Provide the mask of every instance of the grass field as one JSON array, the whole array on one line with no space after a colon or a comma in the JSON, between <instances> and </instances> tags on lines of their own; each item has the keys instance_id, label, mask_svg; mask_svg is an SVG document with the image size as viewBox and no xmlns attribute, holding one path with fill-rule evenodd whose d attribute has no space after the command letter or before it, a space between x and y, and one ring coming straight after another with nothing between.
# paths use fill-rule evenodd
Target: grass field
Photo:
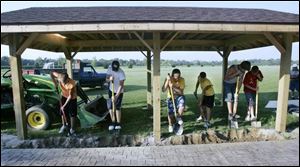
<instances>
[{"instance_id":1,"label":"grass field","mask_svg":"<svg viewBox=\"0 0 300 167\"><path fill-rule=\"evenodd\" d=\"M149 135L153 130L153 125L152 112L145 110L147 97L146 92L146 67L134 67L131 70L126 67L123 68L126 75L125 90L123 101L122 118L122 134ZM220 104L221 94L220 96L222 80L221 82L222 66L217 66L213 67L209 66L199 67L193 66L189 67L184 66L178 67L181 71L182 75L185 78L186 84L185 94L186 98L186 111L184 114L184 133L190 133L204 130L203 123L196 123L195 120L199 114L196 105L196 101L193 95L198 74L202 71L206 72L208 77L214 85L216 96L216 105ZM259 105L259 110L258 117L262 122L263 127L270 128L275 128L275 114L272 110L264 108L268 101L277 99L277 95L279 72L279 66L262 66L260 68L264 76L264 81L260 84ZM227 110L217 105L213 110L212 117L212 128L222 131L227 129ZM167 118L167 109L165 103L166 93L162 93L161 127L162 137L167 137L171 135L167 130L168 125ZM94 133L92 134L107 135L107 131L108 121L102 122L87 130L81 129L79 133L85 134ZM246 115L246 106L245 97L242 89L240 96L238 112L242 117L241 118L240 128L246 128L250 126L250 123L242 121ZM41 137L52 135L57 135L57 130L60 125L58 123L45 132L30 132L31 137ZM92 89L86 88L84 89L91 98L95 97L100 94L103 94L106 99L107 97L107 91L96 88ZM299 118L289 114L288 117L287 126L292 127L299 126ZM172 69L171 67L161 67L161 86L168 73L171 73ZM15 124L10 122L5 125L1 121L1 132L6 131L14 133L13 124ZM107 72L102 67L98 67L95 69L99 72Z\"/></svg>"}]
</instances>

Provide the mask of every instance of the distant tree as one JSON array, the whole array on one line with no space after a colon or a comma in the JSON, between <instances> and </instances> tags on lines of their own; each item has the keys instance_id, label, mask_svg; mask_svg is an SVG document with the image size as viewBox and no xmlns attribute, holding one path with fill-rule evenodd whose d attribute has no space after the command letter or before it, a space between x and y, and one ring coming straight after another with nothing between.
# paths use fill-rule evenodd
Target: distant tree
<instances>
[{"instance_id":1,"label":"distant tree","mask_svg":"<svg viewBox=\"0 0 300 167\"><path fill-rule=\"evenodd\" d=\"M1 66L9 66L10 65L9 61L9 57L8 56L5 56L1 57Z\"/></svg>"},{"instance_id":2,"label":"distant tree","mask_svg":"<svg viewBox=\"0 0 300 167\"><path fill-rule=\"evenodd\" d=\"M133 67L132 63L131 65L130 63L128 66L129 69L132 69Z\"/></svg>"},{"instance_id":3,"label":"distant tree","mask_svg":"<svg viewBox=\"0 0 300 167\"><path fill-rule=\"evenodd\" d=\"M60 57L57 59L57 63L59 67L63 67L66 62L66 59L64 57Z\"/></svg>"},{"instance_id":4,"label":"distant tree","mask_svg":"<svg viewBox=\"0 0 300 167\"><path fill-rule=\"evenodd\" d=\"M40 57L38 57L35 61L34 67L35 66L37 68L43 67L44 63L44 60Z\"/></svg>"}]
</instances>

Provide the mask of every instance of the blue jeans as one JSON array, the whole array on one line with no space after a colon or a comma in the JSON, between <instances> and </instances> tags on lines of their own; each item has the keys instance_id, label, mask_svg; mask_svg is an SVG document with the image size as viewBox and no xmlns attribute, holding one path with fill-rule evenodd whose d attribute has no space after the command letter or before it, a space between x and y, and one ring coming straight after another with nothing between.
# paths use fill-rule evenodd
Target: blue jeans
<instances>
[{"instance_id":1,"label":"blue jeans","mask_svg":"<svg viewBox=\"0 0 300 167\"><path fill-rule=\"evenodd\" d=\"M245 93L245 95L248 106L254 106L255 105L256 95L257 94L251 93Z\"/></svg>"},{"instance_id":2,"label":"blue jeans","mask_svg":"<svg viewBox=\"0 0 300 167\"><path fill-rule=\"evenodd\" d=\"M225 97L224 101L227 102L233 102L234 100L234 96L236 87L236 83L228 83L224 82Z\"/></svg>"}]
</instances>

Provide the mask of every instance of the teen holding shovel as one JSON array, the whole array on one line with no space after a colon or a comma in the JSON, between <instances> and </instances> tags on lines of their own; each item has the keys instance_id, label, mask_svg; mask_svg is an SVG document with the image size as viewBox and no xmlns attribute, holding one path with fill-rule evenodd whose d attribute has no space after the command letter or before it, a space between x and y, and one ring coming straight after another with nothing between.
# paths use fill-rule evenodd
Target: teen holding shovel
<instances>
[{"instance_id":1,"label":"teen holding shovel","mask_svg":"<svg viewBox=\"0 0 300 167\"><path fill-rule=\"evenodd\" d=\"M60 101L60 110L62 117L62 124L63 124L59 131L59 133L63 133L65 130L69 130L68 134L73 135L75 135L75 123L77 115L77 95L76 82L70 78L69 78L67 73L64 73L52 72L51 75L52 80L55 85L57 91L58 84L57 86L56 78L58 80L61 90L62 95ZM72 125L69 128L68 125Z\"/></svg>"},{"instance_id":2,"label":"teen holding shovel","mask_svg":"<svg viewBox=\"0 0 300 167\"><path fill-rule=\"evenodd\" d=\"M258 67L259 66L253 66L251 69L251 71L247 73L243 82L244 86L244 91L246 99L248 105L247 110L247 115L245 119L245 121L255 121L257 118L257 114L254 114L254 107L255 101L257 105L256 99L259 97L257 97L258 87L258 81L262 81L263 80L263 76L261 72ZM257 113L257 109L256 108L256 112Z\"/></svg>"},{"instance_id":3,"label":"teen holding shovel","mask_svg":"<svg viewBox=\"0 0 300 167\"><path fill-rule=\"evenodd\" d=\"M225 99L223 99L227 102L228 116L228 120L236 119L240 117L236 112L237 112L237 106L238 98L238 94L242 84L246 71L249 71L251 67L251 63L248 61L243 61L242 63L238 65L234 65L230 66L225 75L224 79ZM235 107L233 104L234 100L235 102Z\"/></svg>"},{"instance_id":4,"label":"teen holding shovel","mask_svg":"<svg viewBox=\"0 0 300 167\"><path fill-rule=\"evenodd\" d=\"M175 124L177 119L177 121L180 126L184 124L182 118L185 107L185 98L184 94L185 82L184 78L181 77L181 73L179 69L174 69L171 76L169 75L168 75L162 88L163 93L164 92L168 90L167 102L168 110L168 112L169 132L172 133L173 131L173 124ZM178 111L178 114L174 113Z\"/></svg>"},{"instance_id":5,"label":"teen holding shovel","mask_svg":"<svg viewBox=\"0 0 300 167\"><path fill-rule=\"evenodd\" d=\"M198 119L195 121L200 122L203 118L205 122L204 126L205 128L209 128L211 125L210 121L211 117L211 112L214 105L214 91L213 86L210 80L206 77L206 73L205 72L201 72L199 76L197 81L196 86L194 93L195 96L198 100L197 91L200 84L200 86L202 90L198 103L198 106L200 111L200 115Z\"/></svg>"},{"instance_id":6,"label":"teen holding shovel","mask_svg":"<svg viewBox=\"0 0 300 167\"><path fill-rule=\"evenodd\" d=\"M112 122L109 126L109 131L117 130L121 130L121 108L123 96L124 89L125 75L124 71L120 68L120 65L118 61L113 61L110 67L108 68L106 81L110 83L109 87L108 96L109 94L109 99L107 102L107 107L108 107Z\"/></svg>"}]
</instances>

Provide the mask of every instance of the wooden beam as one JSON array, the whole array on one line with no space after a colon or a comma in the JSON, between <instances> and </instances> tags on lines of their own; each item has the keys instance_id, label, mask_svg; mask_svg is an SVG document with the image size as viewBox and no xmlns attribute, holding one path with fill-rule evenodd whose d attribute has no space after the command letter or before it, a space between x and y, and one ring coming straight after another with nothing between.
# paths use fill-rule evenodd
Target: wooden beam
<instances>
[{"instance_id":1,"label":"wooden beam","mask_svg":"<svg viewBox=\"0 0 300 167\"><path fill-rule=\"evenodd\" d=\"M163 51L172 41L179 33L180 32L176 32L171 38L172 39L168 40L168 42L162 47L161 51Z\"/></svg>"},{"instance_id":2,"label":"wooden beam","mask_svg":"<svg viewBox=\"0 0 300 167\"><path fill-rule=\"evenodd\" d=\"M72 58L70 49L66 48L67 47L62 47L62 49L64 53L66 58L67 72L70 78L73 79L73 73L72 64L73 58Z\"/></svg>"},{"instance_id":3,"label":"wooden beam","mask_svg":"<svg viewBox=\"0 0 300 167\"><path fill-rule=\"evenodd\" d=\"M17 135L19 139L23 140L27 138L27 126L25 112L24 90L23 86L22 69L21 55L18 55L17 52L18 39L16 34L13 34L9 35L9 43L10 61L10 65L12 78L12 85L13 99L15 116L16 128Z\"/></svg>"},{"instance_id":4,"label":"wooden beam","mask_svg":"<svg viewBox=\"0 0 300 167\"><path fill-rule=\"evenodd\" d=\"M278 94L277 99L278 97L277 103L276 120L275 127L276 131L280 132L284 132L286 129L286 127L288 103L289 90L290 76L291 56L292 52L292 35L290 34L284 34L284 45L286 52L282 53L280 63L280 72L278 90Z\"/></svg>"},{"instance_id":5,"label":"wooden beam","mask_svg":"<svg viewBox=\"0 0 300 167\"><path fill-rule=\"evenodd\" d=\"M132 38L130 31L129 33L128 31L128 36L131 41Z\"/></svg>"},{"instance_id":6,"label":"wooden beam","mask_svg":"<svg viewBox=\"0 0 300 167\"><path fill-rule=\"evenodd\" d=\"M144 46L148 48L149 50L150 48L152 49L148 43L152 43L154 41L150 40L103 40L79 40L77 41L68 41L68 46L73 47L89 47L108 46L131 46L135 47L140 46ZM197 46L201 45L206 46L212 46L210 45L217 46L222 46L224 45L224 41L220 40L176 40L178 39L172 41L168 40L161 40L161 43L165 43L169 42L169 45L176 46ZM165 46L164 50L166 48Z\"/></svg>"},{"instance_id":7,"label":"wooden beam","mask_svg":"<svg viewBox=\"0 0 300 167\"><path fill-rule=\"evenodd\" d=\"M148 50L147 53L146 57L147 59L147 107L150 112L153 108L152 90L151 77L152 77L151 64L151 51Z\"/></svg>"},{"instance_id":8,"label":"wooden beam","mask_svg":"<svg viewBox=\"0 0 300 167\"><path fill-rule=\"evenodd\" d=\"M133 32L136 36L147 48L153 52L153 50L151 46L141 37L138 33L134 31L135 32Z\"/></svg>"},{"instance_id":9,"label":"wooden beam","mask_svg":"<svg viewBox=\"0 0 300 167\"><path fill-rule=\"evenodd\" d=\"M79 47L71 56L72 60L76 55L83 47Z\"/></svg>"},{"instance_id":10,"label":"wooden beam","mask_svg":"<svg viewBox=\"0 0 300 167\"><path fill-rule=\"evenodd\" d=\"M224 56L222 52L221 54L221 52L217 47L213 46L212 48L216 50L214 51L218 51L217 52L222 58Z\"/></svg>"},{"instance_id":11,"label":"wooden beam","mask_svg":"<svg viewBox=\"0 0 300 167\"><path fill-rule=\"evenodd\" d=\"M161 134L161 101L160 94L161 96L160 79L160 33L158 32L154 32L153 35L153 48L154 52L153 61L153 82L152 80L153 86L153 124L154 136L155 142L160 142Z\"/></svg>"},{"instance_id":12,"label":"wooden beam","mask_svg":"<svg viewBox=\"0 0 300 167\"><path fill-rule=\"evenodd\" d=\"M119 35L117 34L119 33L114 33L114 34L117 38L119 41L121 39Z\"/></svg>"},{"instance_id":13,"label":"wooden beam","mask_svg":"<svg viewBox=\"0 0 300 167\"><path fill-rule=\"evenodd\" d=\"M100 33L99 34L106 40L110 39L109 38L106 34Z\"/></svg>"},{"instance_id":14,"label":"wooden beam","mask_svg":"<svg viewBox=\"0 0 300 167\"><path fill-rule=\"evenodd\" d=\"M36 38L36 42L37 41L41 43L46 43L52 45L61 46L59 47L64 46L64 47L68 46L68 41L64 38L59 37L54 35L55 34L41 34Z\"/></svg>"},{"instance_id":15,"label":"wooden beam","mask_svg":"<svg viewBox=\"0 0 300 167\"><path fill-rule=\"evenodd\" d=\"M21 55L26 49L27 48L31 45L33 41L37 38L39 34L37 33L31 33L33 34L29 34L31 35L21 44L19 48L17 48L16 56L17 55Z\"/></svg>"},{"instance_id":16,"label":"wooden beam","mask_svg":"<svg viewBox=\"0 0 300 167\"><path fill-rule=\"evenodd\" d=\"M99 39L97 38L97 34L86 33L85 35L86 35L90 38L94 40L95 40Z\"/></svg>"},{"instance_id":17,"label":"wooden beam","mask_svg":"<svg viewBox=\"0 0 300 167\"><path fill-rule=\"evenodd\" d=\"M102 31L106 32L117 31L157 31L161 30L166 31L173 31L206 32L208 31L213 32L241 32L245 33L262 32L299 32L299 25L292 24L288 25L278 24L237 24L212 23L99 23L93 23L89 24L52 24L30 25L1 25L1 33L17 33L40 32L82 32L80 31L89 32L97 32Z\"/></svg>"},{"instance_id":18,"label":"wooden beam","mask_svg":"<svg viewBox=\"0 0 300 167\"><path fill-rule=\"evenodd\" d=\"M241 35L237 37L232 38L228 40L226 40L225 45L228 46L233 45L237 45L243 43L245 43L253 41L260 39L262 39L265 37L261 34L248 34L246 35Z\"/></svg>"},{"instance_id":19,"label":"wooden beam","mask_svg":"<svg viewBox=\"0 0 300 167\"><path fill-rule=\"evenodd\" d=\"M287 51L285 49L279 40L278 40L269 32L265 32L264 34L267 39L276 47L281 54L283 54Z\"/></svg>"}]
</instances>

